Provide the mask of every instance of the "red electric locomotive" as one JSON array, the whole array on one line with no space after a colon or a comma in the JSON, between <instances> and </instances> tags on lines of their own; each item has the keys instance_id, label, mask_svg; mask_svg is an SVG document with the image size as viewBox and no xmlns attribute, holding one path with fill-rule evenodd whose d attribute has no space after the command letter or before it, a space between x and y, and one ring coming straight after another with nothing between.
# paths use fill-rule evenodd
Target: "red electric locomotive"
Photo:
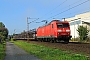
<instances>
[{"instance_id":1,"label":"red electric locomotive","mask_svg":"<svg viewBox=\"0 0 90 60\"><path fill-rule=\"evenodd\" d=\"M55 42L63 40L65 43L68 43L70 39L72 36L70 34L70 27L69 22L65 21L54 20L52 21L48 24L44 26L38 28L37 31L37 39L41 41L48 41Z\"/></svg>"}]
</instances>

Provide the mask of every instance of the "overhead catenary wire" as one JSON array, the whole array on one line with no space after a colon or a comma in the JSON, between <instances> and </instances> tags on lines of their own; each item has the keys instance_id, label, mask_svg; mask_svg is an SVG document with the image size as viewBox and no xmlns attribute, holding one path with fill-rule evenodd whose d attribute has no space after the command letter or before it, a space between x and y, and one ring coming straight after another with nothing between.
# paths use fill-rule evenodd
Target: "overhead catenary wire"
<instances>
[{"instance_id":1,"label":"overhead catenary wire","mask_svg":"<svg viewBox=\"0 0 90 60\"><path fill-rule=\"evenodd\" d=\"M85 11L82 13L90 12L90 7Z\"/></svg>"},{"instance_id":2,"label":"overhead catenary wire","mask_svg":"<svg viewBox=\"0 0 90 60\"><path fill-rule=\"evenodd\" d=\"M70 10L83 4L89 1L90 1L90 0L87 0L79 4L69 8L68 9L61 12L47 19L53 18L53 17L61 14L66 12Z\"/></svg>"},{"instance_id":3,"label":"overhead catenary wire","mask_svg":"<svg viewBox=\"0 0 90 60\"><path fill-rule=\"evenodd\" d=\"M75 16L77 14L73 15L72 14L79 12L78 14L87 13L85 12L90 12L90 7L86 8L88 7L84 8L81 10L88 9L85 11L80 11L80 10L72 12L69 13L64 15L66 19L67 18L70 18L72 16ZM60 16L59 18L61 19ZM68 17L66 17L67 15ZM58 18L57 16L56 18ZM55 18L55 17L54 16L54 18ZM70 15L71 15L71 16L70 16Z\"/></svg>"},{"instance_id":4,"label":"overhead catenary wire","mask_svg":"<svg viewBox=\"0 0 90 60\"><path fill-rule=\"evenodd\" d=\"M41 17L41 18L46 15L53 11L62 5L66 2L68 1L66 0L65 0L62 2L57 6L47 13ZM40 18L33 20L32 22L39 20Z\"/></svg>"},{"instance_id":5,"label":"overhead catenary wire","mask_svg":"<svg viewBox=\"0 0 90 60\"><path fill-rule=\"evenodd\" d=\"M61 8L61 10L62 10L75 4L81 1L82 0L79 0L65 7ZM53 13L54 13L54 12L53 11ZM52 13L51 12L51 14L52 14ZM62 19L62 18L61 17L61 19Z\"/></svg>"},{"instance_id":6,"label":"overhead catenary wire","mask_svg":"<svg viewBox=\"0 0 90 60\"><path fill-rule=\"evenodd\" d=\"M68 1L69 0L64 0L64 1L54 8L50 11L44 15L44 16L52 12L62 5Z\"/></svg>"},{"instance_id":7,"label":"overhead catenary wire","mask_svg":"<svg viewBox=\"0 0 90 60\"><path fill-rule=\"evenodd\" d=\"M62 5L69 0L64 0L64 1L54 8L43 16L46 16L47 14L51 14L54 13L52 11L53 11L58 8L58 7ZM71 6L74 4L75 4L81 1L82 0L79 0L75 2L63 8L65 8ZM36 19L31 22L33 22L39 20L41 18L37 19ZM42 15L41 19L43 17ZM49 13L51 12L52 12L53 13ZM61 19L62 19L62 18L61 17Z\"/></svg>"},{"instance_id":8,"label":"overhead catenary wire","mask_svg":"<svg viewBox=\"0 0 90 60\"><path fill-rule=\"evenodd\" d=\"M62 5L66 2L68 1L66 0L64 1L54 8L49 12L48 13L43 16L46 16L47 14L51 14L54 13L52 11L53 11L57 8ZM64 8L70 7L71 6L81 1L82 0L79 0L65 7ZM37 20L33 20L36 21L40 19L35 19ZM63 9L62 7L61 11ZM41 19L43 17L42 15ZM52 12L53 13L49 13L51 12ZM61 17L60 19L62 19ZM54 19L54 18L53 17L53 19Z\"/></svg>"},{"instance_id":9,"label":"overhead catenary wire","mask_svg":"<svg viewBox=\"0 0 90 60\"><path fill-rule=\"evenodd\" d=\"M50 14L53 14L51 13L50 12L52 12L57 8L62 5L66 2L68 1L66 0L65 0L57 6L49 12L43 16L46 16L48 14L50 13ZM68 7L72 6L72 5L77 3L78 2L82 0L79 0L75 2L70 5L66 6ZM31 22L33 22L39 20L41 18L37 19L36 19ZM41 19L43 17L42 15ZM66 8L66 7L65 6L65 8ZM61 17L61 19L62 19L62 18Z\"/></svg>"},{"instance_id":10,"label":"overhead catenary wire","mask_svg":"<svg viewBox=\"0 0 90 60\"><path fill-rule=\"evenodd\" d=\"M52 17L57 16L61 14L70 10L83 4L89 1L90 1L90 0L87 0L83 2L74 6L67 9L53 16L49 18L48 19L52 18ZM31 22L34 22L40 19L40 18L36 19ZM80 1L81 0L79 0L79 1ZM77 2L78 2L78 1L77 0ZM74 1L74 3L75 3L75 2ZM73 5L73 4L72 3L72 5ZM69 4L69 6L70 6L70 5ZM52 9L52 11L53 11L53 10Z\"/></svg>"},{"instance_id":11,"label":"overhead catenary wire","mask_svg":"<svg viewBox=\"0 0 90 60\"><path fill-rule=\"evenodd\" d=\"M71 4L70 4L67 6L60 9L61 10L65 9L66 8L76 4L82 0L79 0L75 2ZM60 18L61 17L57 18L58 19L62 19L66 17ZM66 1L61 4L59 6L66 2ZM53 19L56 19L56 18L53 17ZM49 14L55 13L53 12ZM52 10L53 11L55 8ZM57 5L57 7L58 7L58 6Z\"/></svg>"}]
</instances>

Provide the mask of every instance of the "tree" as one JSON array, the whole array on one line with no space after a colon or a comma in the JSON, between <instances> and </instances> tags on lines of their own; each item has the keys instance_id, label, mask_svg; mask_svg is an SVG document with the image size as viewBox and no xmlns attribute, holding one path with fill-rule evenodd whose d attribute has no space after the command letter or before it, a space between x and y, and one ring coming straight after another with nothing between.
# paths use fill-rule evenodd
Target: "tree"
<instances>
[{"instance_id":1,"label":"tree","mask_svg":"<svg viewBox=\"0 0 90 60\"><path fill-rule=\"evenodd\" d=\"M6 38L7 38L8 34L8 29L4 27L0 28L0 34Z\"/></svg>"},{"instance_id":2,"label":"tree","mask_svg":"<svg viewBox=\"0 0 90 60\"><path fill-rule=\"evenodd\" d=\"M1 21L0 24L0 28L5 27L5 26Z\"/></svg>"},{"instance_id":3,"label":"tree","mask_svg":"<svg viewBox=\"0 0 90 60\"><path fill-rule=\"evenodd\" d=\"M89 31L87 28L87 25L86 27L82 26L79 26L77 32L78 30L79 38L80 36L80 41L87 39Z\"/></svg>"},{"instance_id":4,"label":"tree","mask_svg":"<svg viewBox=\"0 0 90 60\"><path fill-rule=\"evenodd\" d=\"M8 34L8 29L4 27L6 26L1 22L0 23L0 40L5 40L7 38Z\"/></svg>"}]
</instances>

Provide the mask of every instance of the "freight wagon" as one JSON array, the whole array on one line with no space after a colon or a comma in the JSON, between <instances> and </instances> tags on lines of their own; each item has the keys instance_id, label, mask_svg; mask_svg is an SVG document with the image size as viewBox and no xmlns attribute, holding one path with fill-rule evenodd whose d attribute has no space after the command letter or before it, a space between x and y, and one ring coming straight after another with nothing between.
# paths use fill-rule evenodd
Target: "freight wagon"
<instances>
[{"instance_id":1,"label":"freight wagon","mask_svg":"<svg viewBox=\"0 0 90 60\"><path fill-rule=\"evenodd\" d=\"M71 33L70 28L69 22L66 21L54 20L52 21L48 24L44 26L38 28L37 31L37 40L43 41L56 42L60 41L64 41L64 43L68 43L70 39L72 36L69 34Z\"/></svg>"}]
</instances>

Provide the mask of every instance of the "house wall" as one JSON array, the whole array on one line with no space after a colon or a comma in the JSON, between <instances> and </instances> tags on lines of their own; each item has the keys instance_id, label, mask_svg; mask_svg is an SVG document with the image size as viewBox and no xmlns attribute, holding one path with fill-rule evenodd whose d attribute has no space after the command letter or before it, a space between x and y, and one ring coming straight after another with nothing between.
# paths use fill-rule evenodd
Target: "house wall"
<instances>
[{"instance_id":1,"label":"house wall","mask_svg":"<svg viewBox=\"0 0 90 60\"><path fill-rule=\"evenodd\" d=\"M82 21L80 20L76 20L68 22L70 23L70 26L72 38L76 38L79 37L78 32L77 30L80 25L82 25Z\"/></svg>"},{"instance_id":2,"label":"house wall","mask_svg":"<svg viewBox=\"0 0 90 60\"><path fill-rule=\"evenodd\" d=\"M67 18L64 20L69 21L70 25L71 32L72 38L76 38L79 37L77 30L79 25L87 26L88 30L90 31L90 17L90 12L85 13L76 15L74 16L76 17ZM85 23L83 23L83 21L86 22L88 22L89 24ZM88 35L90 36L90 32L89 33Z\"/></svg>"}]
</instances>

